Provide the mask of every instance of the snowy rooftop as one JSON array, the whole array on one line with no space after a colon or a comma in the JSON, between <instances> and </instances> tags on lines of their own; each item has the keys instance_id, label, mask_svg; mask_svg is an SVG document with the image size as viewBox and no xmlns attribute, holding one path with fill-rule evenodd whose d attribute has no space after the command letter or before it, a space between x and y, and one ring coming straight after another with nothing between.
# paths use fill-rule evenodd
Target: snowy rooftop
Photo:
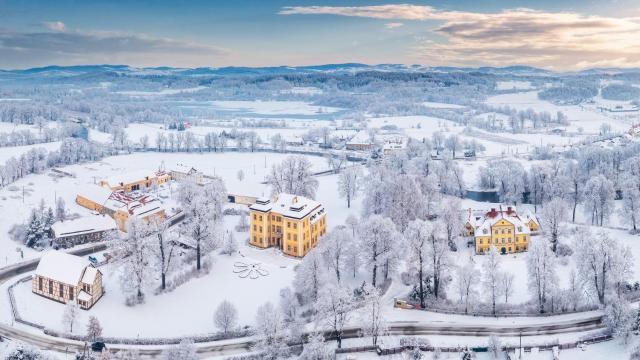
<instances>
[{"instance_id":1,"label":"snowy rooftop","mask_svg":"<svg viewBox=\"0 0 640 360\"><path fill-rule=\"evenodd\" d=\"M305 197L282 193L277 196L274 200L263 198L258 199L255 204L251 205L250 209L264 212L273 211L287 217L300 219L314 212L314 215L321 215L324 213L324 209L320 203L314 200ZM316 216L315 220L319 219L321 216Z\"/></svg>"},{"instance_id":2,"label":"snowy rooftop","mask_svg":"<svg viewBox=\"0 0 640 360\"><path fill-rule=\"evenodd\" d=\"M530 232L529 226L523 221L517 213L515 207L510 206L505 209L501 207L497 209L493 208L482 217L484 218L476 220L478 225L476 225L479 232L476 232L476 235L491 234L491 228L497 223L502 220L506 220L515 226L515 234L529 234Z\"/></svg>"},{"instance_id":3,"label":"snowy rooftop","mask_svg":"<svg viewBox=\"0 0 640 360\"><path fill-rule=\"evenodd\" d=\"M87 216L72 220L58 221L51 226L56 238L60 238L77 235L92 233L102 231L107 231L117 229L117 227L114 219L105 215L96 215L94 216Z\"/></svg>"},{"instance_id":4,"label":"snowy rooftop","mask_svg":"<svg viewBox=\"0 0 640 360\"><path fill-rule=\"evenodd\" d=\"M47 278L66 284L76 286L81 278L85 269L89 264L83 258L60 251L51 250L45 253L39 261L35 274Z\"/></svg>"},{"instance_id":5,"label":"snowy rooftop","mask_svg":"<svg viewBox=\"0 0 640 360\"><path fill-rule=\"evenodd\" d=\"M178 164L172 168L172 172L173 171L181 173L188 174L198 171L194 167L182 164Z\"/></svg>"},{"instance_id":6,"label":"snowy rooftop","mask_svg":"<svg viewBox=\"0 0 640 360\"><path fill-rule=\"evenodd\" d=\"M82 277L82 283L92 285L96 278L99 270L91 266L90 266L86 268Z\"/></svg>"},{"instance_id":7,"label":"snowy rooftop","mask_svg":"<svg viewBox=\"0 0 640 360\"><path fill-rule=\"evenodd\" d=\"M90 185L80 189L78 192L78 195L81 196L98 204L105 204L113 192L110 189L96 185Z\"/></svg>"},{"instance_id":8,"label":"snowy rooftop","mask_svg":"<svg viewBox=\"0 0 640 360\"><path fill-rule=\"evenodd\" d=\"M144 170L133 171L127 172L112 176L104 180L111 186L117 186L122 183L122 184L126 184L144 180L148 178L154 178L163 174L154 171Z\"/></svg>"}]
</instances>

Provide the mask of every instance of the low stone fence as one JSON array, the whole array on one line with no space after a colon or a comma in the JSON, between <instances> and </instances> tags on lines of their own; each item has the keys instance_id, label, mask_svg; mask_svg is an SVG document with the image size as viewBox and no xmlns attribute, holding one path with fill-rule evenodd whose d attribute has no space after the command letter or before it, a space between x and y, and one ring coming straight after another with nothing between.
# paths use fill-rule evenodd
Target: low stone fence
<instances>
[{"instance_id":1,"label":"low stone fence","mask_svg":"<svg viewBox=\"0 0 640 360\"><path fill-rule=\"evenodd\" d=\"M32 280L32 275L27 276L22 278L12 284L7 288L7 292L9 299L11 308L12 316L15 322L23 324L32 327L42 330L44 330L44 326L22 319L17 309L15 297L13 291L14 287L22 283L29 282Z\"/></svg>"}]
</instances>

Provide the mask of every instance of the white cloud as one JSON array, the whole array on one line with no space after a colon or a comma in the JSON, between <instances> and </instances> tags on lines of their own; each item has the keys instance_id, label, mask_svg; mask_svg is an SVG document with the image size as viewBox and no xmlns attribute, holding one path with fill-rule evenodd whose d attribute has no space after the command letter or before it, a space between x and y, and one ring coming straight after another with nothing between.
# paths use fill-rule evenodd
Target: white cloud
<instances>
[{"instance_id":1,"label":"white cloud","mask_svg":"<svg viewBox=\"0 0 640 360\"><path fill-rule=\"evenodd\" d=\"M390 22L385 24L385 28L390 29L394 29L400 27L401 27L405 24L404 23L398 22Z\"/></svg>"},{"instance_id":2,"label":"white cloud","mask_svg":"<svg viewBox=\"0 0 640 360\"><path fill-rule=\"evenodd\" d=\"M581 14L573 12L550 12L527 9L510 9L494 13L486 13L439 10L433 7L407 4L383 5L355 7L331 7L325 6L285 7L279 13L284 15L305 14L319 14L393 20L434 20L442 22L439 26L427 28L433 33L443 36L445 41L427 43L422 41L411 49L411 57L416 61L436 65L492 65L525 64L562 69L569 69L590 64L610 64L615 67L636 66L640 60L640 18L634 17L619 18Z\"/></svg>"},{"instance_id":3,"label":"white cloud","mask_svg":"<svg viewBox=\"0 0 640 360\"><path fill-rule=\"evenodd\" d=\"M53 21L51 22L43 22L43 25L47 28L53 31L56 31L61 32L66 30L66 26L64 22L58 21Z\"/></svg>"},{"instance_id":4,"label":"white cloud","mask_svg":"<svg viewBox=\"0 0 640 360\"><path fill-rule=\"evenodd\" d=\"M75 31L35 32L29 33L0 29L0 61L3 67L23 67L43 65L42 61L46 58L47 64L57 63L72 64L115 63L156 66L171 64L182 66L209 66L219 59L227 56L231 53L226 49L210 45L179 40L116 32L85 32Z\"/></svg>"}]
</instances>

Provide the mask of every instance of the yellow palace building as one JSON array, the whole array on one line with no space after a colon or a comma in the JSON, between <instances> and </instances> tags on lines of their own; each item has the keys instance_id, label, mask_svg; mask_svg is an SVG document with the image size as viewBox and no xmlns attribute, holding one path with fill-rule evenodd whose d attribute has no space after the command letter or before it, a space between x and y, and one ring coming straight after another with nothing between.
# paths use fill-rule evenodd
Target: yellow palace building
<instances>
[{"instance_id":1,"label":"yellow palace building","mask_svg":"<svg viewBox=\"0 0 640 360\"><path fill-rule=\"evenodd\" d=\"M277 247L285 254L296 257L304 257L311 249L317 245L319 238L326 233L326 211L322 204L314 200L299 196L282 193L272 199L264 198L257 199L255 203L250 206L250 244L260 248Z\"/></svg>"},{"instance_id":2,"label":"yellow palace building","mask_svg":"<svg viewBox=\"0 0 640 360\"><path fill-rule=\"evenodd\" d=\"M489 250L491 245L497 248L500 253L503 254L528 251L531 234L539 230L539 224L536 218L531 215L521 218L517 213L515 207L510 206L503 210L502 206L497 209L493 208L489 211L481 215L475 215L469 210L469 217L465 225L465 235L474 237L476 254L484 254Z\"/></svg>"}]
</instances>

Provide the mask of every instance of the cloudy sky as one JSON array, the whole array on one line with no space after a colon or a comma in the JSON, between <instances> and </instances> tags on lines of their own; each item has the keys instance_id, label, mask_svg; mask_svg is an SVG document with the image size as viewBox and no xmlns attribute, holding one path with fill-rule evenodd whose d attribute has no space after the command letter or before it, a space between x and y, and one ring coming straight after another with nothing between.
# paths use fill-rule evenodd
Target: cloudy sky
<instances>
[{"instance_id":1,"label":"cloudy sky","mask_svg":"<svg viewBox=\"0 0 640 360\"><path fill-rule=\"evenodd\" d=\"M401 2L377 1L295 1L267 0L141 1L60 0L52 1L0 0L0 68L11 69L50 65L105 64L126 64L136 66L168 66L191 67L303 65L350 62L466 66L523 64L558 70L570 70L594 67L640 67L640 0L452 0Z\"/></svg>"}]
</instances>

